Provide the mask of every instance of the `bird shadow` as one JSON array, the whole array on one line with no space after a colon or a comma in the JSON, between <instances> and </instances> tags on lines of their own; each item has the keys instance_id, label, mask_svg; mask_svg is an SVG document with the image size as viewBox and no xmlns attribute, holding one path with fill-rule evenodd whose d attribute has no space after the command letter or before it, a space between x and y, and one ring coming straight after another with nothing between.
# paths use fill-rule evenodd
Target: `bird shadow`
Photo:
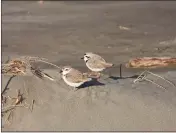
<instances>
[{"instance_id":1,"label":"bird shadow","mask_svg":"<svg viewBox=\"0 0 176 133\"><path fill-rule=\"evenodd\" d=\"M114 80L122 79L126 79L130 78L135 79L139 77L139 75L134 75L132 76L123 77L117 76L113 76L107 77Z\"/></svg>"},{"instance_id":2,"label":"bird shadow","mask_svg":"<svg viewBox=\"0 0 176 133\"><path fill-rule=\"evenodd\" d=\"M77 88L79 89L88 87L93 86L104 86L105 84L100 82L95 78L94 78L90 81L86 82ZM114 80L122 79L126 79L130 78L135 79L140 75L134 75L132 76L122 77L114 76L107 77Z\"/></svg>"},{"instance_id":3,"label":"bird shadow","mask_svg":"<svg viewBox=\"0 0 176 133\"><path fill-rule=\"evenodd\" d=\"M77 88L79 89L88 87L93 86L104 86L105 84L100 82L96 79L93 78L91 81L86 82L79 87Z\"/></svg>"}]
</instances>

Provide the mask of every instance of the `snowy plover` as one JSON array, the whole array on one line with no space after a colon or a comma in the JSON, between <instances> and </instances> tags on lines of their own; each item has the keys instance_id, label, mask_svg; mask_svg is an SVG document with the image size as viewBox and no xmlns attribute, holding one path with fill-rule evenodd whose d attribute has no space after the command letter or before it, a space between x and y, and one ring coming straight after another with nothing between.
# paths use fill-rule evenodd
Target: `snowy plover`
<instances>
[{"instance_id":1,"label":"snowy plover","mask_svg":"<svg viewBox=\"0 0 176 133\"><path fill-rule=\"evenodd\" d=\"M60 72L64 81L70 86L74 87L74 90L77 90L77 87L81 86L82 84L91 80L93 79L91 78L89 78L89 77L78 70L75 69L70 66L64 66Z\"/></svg>"},{"instance_id":2,"label":"snowy plover","mask_svg":"<svg viewBox=\"0 0 176 133\"><path fill-rule=\"evenodd\" d=\"M94 72L101 72L107 68L112 67L114 64L106 62L105 59L104 59L100 56L91 52L88 52L83 55L85 56L80 59L84 59L85 62L87 67L92 71ZM100 73L99 74L100 77Z\"/></svg>"}]
</instances>

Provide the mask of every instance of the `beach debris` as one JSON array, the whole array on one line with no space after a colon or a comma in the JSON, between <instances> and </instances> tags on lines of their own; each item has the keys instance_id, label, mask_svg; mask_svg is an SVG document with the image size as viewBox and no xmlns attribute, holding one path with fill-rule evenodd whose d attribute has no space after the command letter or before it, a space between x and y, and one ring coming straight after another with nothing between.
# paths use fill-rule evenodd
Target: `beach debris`
<instances>
[{"instance_id":1,"label":"beach debris","mask_svg":"<svg viewBox=\"0 0 176 133\"><path fill-rule=\"evenodd\" d=\"M2 64L2 69L1 73L5 75L19 75L17 76L22 75L20 76L28 75L29 70L32 74L42 79L45 78L47 78L53 81L54 79L50 76L47 74L43 72L38 68L33 65L33 63L37 62L41 62L52 65L53 66L58 68L59 69L61 68L56 65L47 61L46 60L48 59L37 57L24 56L14 59L10 60L6 63Z\"/></svg>"},{"instance_id":2,"label":"beach debris","mask_svg":"<svg viewBox=\"0 0 176 133\"><path fill-rule=\"evenodd\" d=\"M168 57L146 57L142 58L139 58L131 59L126 65L127 68L142 68L147 69L154 68L165 67L176 66L176 58ZM162 79L170 84L175 87L176 87L176 85L172 82L165 78L161 76L147 70L146 70L144 71L133 81L134 83L145 80L154 84L161 88L165 89L167 89L162 86L158 84L152 80L148 79L147 76L149 74Z\"/></svg>"},{"instance_id":3,"label":"beach debris","mask_svg":"<svg viewBox=\"0 0 176 133\"><path fill-rule=\"evenodd\" d=\"M7 100L7 99L12 100L13 100L11 104L6 106L3 106L2 109L1 113L3 117L5 113L6 118L5 116L5 123L8 123L8 125L11 124L10 119L12 118L13 121L13 111L14 111L16 107L22 107L29 108L29 106L26 102L24 103L22 102L26 99L22 96L24 95L20 92L20 88L18 91L17 89L17 96L12 98L13 97L8 96L7 98L6 96L6 102Z\"/></svg>"},{"instance_id":4,"label":"beach debris","mask_svg":"<svg viewBox=\"0 0 176 133\"><path fill-rule=\"evenodd\" d=\"M133 82L135 83L145 80L154 84L161 88L166 90L166 88L161 85L158 84L152 80L148 79L147 76L148 73L156 76L156 74L155 74L151 72L146 70L147 71L142 72ZM157 75L158 77L162 77L158 75ZM165 79L165 80L169 82L169 81ZM162 78L163 80L163 77Z\"/></svg>"},{"instance_id":5,"label":"beach debris","mask_svg":"<svg viewBox=\"0 0 176 133\"><path fill-rule=\"evenodd\" d=\"M52 81L54 81L54 80L49 74L45 73L38 68L31 67L31 72L36 76L41 79L46 78L47 78Z\"/></svg>"},{"instance_id":6,"label":"beach debris","mask_svg":"<svg viewBox=\"0 0 176 133\"><path fill-rule=\"evenodd\" d=\"M31 109L30 109L32 113L34 105L35 101L36 100L32 100Z\"/></svg>"},{"instance_id":7,"label":"beach debris","mask_svg":"<svg viewBox=\"0 0 176 133\"><path fill-rule=\"evenodd\" d=\"M152 68L165 67L176 66L176 58L168 57L142 57L144 58L139 58L131 59L126 65L126 67L135 68Z\"/></svg>"},{"instance_id":8,"label":"beach debris","mask_svg":"<svg viewBox=\"0 0 176 133\"><path fill-rule=\"evenodd\" d=\"M21 104L24 99L23 94L22 95L19 89L17 92L17 96L18 97L14 98L11 99L15 99L15 103L14 104L16 105Z\"/></svg>"},{"instance_id":9,"label":"beach debris","mask_svg":"<svg viewBox=\"0 0 176 133\"><path fill-rule=\"evenodd\" d=\"M11 117L13 121L13 114L14 108L13 108L8 112L7 112L5 120L5 123L8 123L8 125L11 125L10 119Z\"/></svg>"},{"instance_id":10,"label":"beach debris","mask_svg":"<svg viewBox=\"0 0 176 133\"><path fill-rule=\"evenodd\" d=\"M7 74L11 73L13 75L25 75L26 69L27 66L26 66L25 62L18 60L14 60L10 61L10 62L6 64L2 64L2 74Z\"/></svg>"},{"instance_id":11,"label":"beach debris","mask_svg":"<svg viewBox=\"0 0 176 133\"><path fill-rule=\"evenodd\" d=\"M1 104L3 108L4 104L6 104L7 100L7 97L2 95L1 96Z\"/></svg>"},{"instance_id":12,"label":"beach debris","mask_svg":"<svg viewBox=\"0 0 176 133\"><path fill-rule=\"evenodd\" d=\"M128 31L132 28L125 27L123 26L119 26L120 31L121 30L125 30Z\"/></svg>"},{"instance_id":13,"label":"beach debris","mask_svg":"<svg viewBox=\"0 0 176 133\"><path fill-rule=\"evenodd\" d=\"M16 107L24 107L30 109L31 111L32 112L34 104L35 103L33 99L32 101L32 105L27 104L24 100L25 99L23 95L23 93L22 95L19 89L17 92L17 96L13 98L9 96L4 96L8 88L8 86L13 77L18 76L23 76L32 74L33 75L41 79L47 78L48 79L53 81L54 79L48 74L44 72L37 67L35 65L36 62L42 62L53 66L57 68L58 69L60 69L60 67L54 64L47 61L47 59L38 57L24 56L22 56L17 58L11 59L8 58L8 59L9 60L2 64L2 66L1 73L5 75L10 75L12 76L9 80L4 90L2 91L1 96L2 100L1 102L3 106L2 105L2 110L1 112L2 116L6 115L6 122L9 122L10 118L13 117L13 111L14 111ZM11 102L12 100L12 104ZM10 105L9 103L10 101Z\"/></svg>"},{"instance_id":14,"label":"beach debris","mask_svg":"<svg viewBox=\"0 0 176 133\"><path fill-rule=\"evenodd\" d=\"M23 96L23 95L20 91L20 89L18 89L17 92L17 96L16 97L12 97L8 96L7 98L11 100L13 100L11 105L9 106L3 107L2 109L2 113L8 111L10 108L15 107L18 105L22 105L22 104L25 99ZM27 107L25 105L25 104L23 106Z\"/></svg>"}]
</instances>

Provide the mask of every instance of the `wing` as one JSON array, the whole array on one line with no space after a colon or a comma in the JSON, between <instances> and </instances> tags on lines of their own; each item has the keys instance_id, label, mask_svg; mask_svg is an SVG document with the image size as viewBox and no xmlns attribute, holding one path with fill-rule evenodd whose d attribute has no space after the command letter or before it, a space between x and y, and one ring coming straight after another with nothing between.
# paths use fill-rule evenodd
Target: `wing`
<instances>
[{"instance_id":1,"label":"wing","mask_svg":"<svg viewBox=\"0 0 176 133\"><path fill-rule=\"evenodd\" d=\"M91 59L89 60L87 65L89 65L89 67L96 68L96 69L100 69L108 67L110 67L114 64L108 63L107 64L103 58L101 59L103 60L95 59Z\"/></svg>"},{"instance_id":2,"label":"wing","mask_svg":"<svg viewBox=\"0 0 176 133\"><path fill-rule=\"evenodd\" d=\"M82 82L84 82L88 80L88 77L84 75L79 71L75 69L73 69L70 73L66 74L66 77L68 81L77 83Z\"/></svg>"},{"instance_id":3,"label":"wing","mask_svg":"<svg viewBox=\"0 0 176 133\"><path fill-rule=\"evenodd\" d=\"M100 56L96 54L93 55L96 57L93 57L103 62L106 62L105 59L104 59Z\"/></svg>"}]
</instances>

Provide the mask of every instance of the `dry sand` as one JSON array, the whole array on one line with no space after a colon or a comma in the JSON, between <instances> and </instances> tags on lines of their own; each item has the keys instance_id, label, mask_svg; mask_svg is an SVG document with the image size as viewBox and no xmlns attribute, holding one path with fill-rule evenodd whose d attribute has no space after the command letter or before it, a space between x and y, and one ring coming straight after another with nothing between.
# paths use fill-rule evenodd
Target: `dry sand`
<instances>
[{"instance_id":1,"label":"dry sand","mask_svg":"<svg viewBox=\"0 0 176 133\"><path fill-rule=\"evenodd\" d=\"M10 126L6 126L1 130L8 131L145 131L171 131L176 130L176 89L161 80L157 81L167 88L165 91L148 82L142 82L134 85L133 78L118 79L119 73L118 64L127 62L130 58L148 56L176 56L176 2L110 2L44 2L42 5L37 2L8 2L2 1L2 60L5 61L7 56L14 57L23 55L38 56L47 58L52 62L58 65L70 65L80 70L85 71L87 70L83 61L80 59L85 52L90 51L100 54L107 60L116 64L118 66L103 72L106 74L111 73L115 78L105 80L100 78L100 83L92 84L75 92L71 91L72 88L67 86L60 78L57 69L41 64L40 66L49 74L58 79L57 83L46 80L41 80L33 76L16 77L11 80L7 94L11 96L15 94L17 89L22 89L27 88L29 91L27 102L30 103L32 99L36 100L33 112L31 112L27 109L23 108L19 108L15 111L14 120ZM176 71L168 69L163 69L160 71L152 70L176 83ZM129 77L139 73L143 70L123 69L124 77ZM2 91L10 77L2 76Z\"/></svg>"}]
</instances>

